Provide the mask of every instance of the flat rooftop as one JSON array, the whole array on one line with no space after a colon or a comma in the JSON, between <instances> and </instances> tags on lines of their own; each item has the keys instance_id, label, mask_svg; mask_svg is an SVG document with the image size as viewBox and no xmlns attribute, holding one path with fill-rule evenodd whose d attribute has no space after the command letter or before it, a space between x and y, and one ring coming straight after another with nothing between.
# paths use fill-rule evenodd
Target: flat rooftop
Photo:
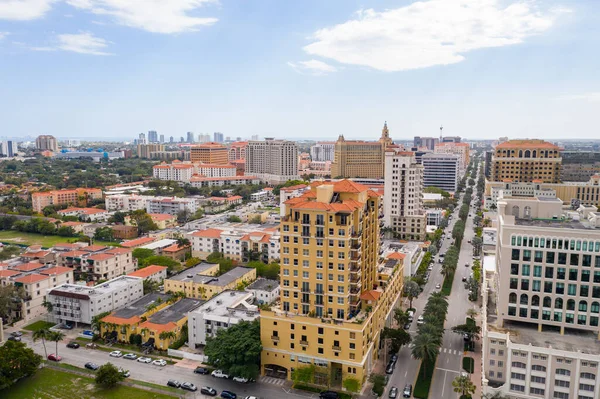
<instances>
[{"instance_id":1,"label":"flat rooftop","mask_svg":"<svg viewBox=\"0 0 600 399\"><path fill-rule=\"evenodd\" d=\"M135 316L140 316L147 311L149 306L158 302L156 301L160 298L162 302L161 303L165 302L169 299L169 295L165 294L157 293L151 293L128 305L124 307L117 309L112 315L119 318L128 319Z\"/></svg>"},{"instance_id":2,"label":"flat rooftop","mask_svg":"<svg viewBox=\"0 0 600 399\"><path fill-rule=\"evenodd\" d=\"M171 280L188 282L194 280L194 277L198 275L203 275L208 270L218 265L219 264L214 264L203 262L178 274L168 278Z\"/></svg>"},{"instance_id":3,"label":"flat rooftop","mask_svg":"<svg viewBox=\"0 0 600 399\"><path fill-rule=\"evenodd\" d=\"M195 283L202 284L217 286L225 286L231 283L240 278L254 269L246 267L237 267L219 276L215 276L195 275L192 279Z\"/></svg>"},{"instance_id":4,"label":"flat rooftop","mask_svg":"<svg viewBox=\"0 0 600 399\"><path fill-rule=\"evenodd\" d=\"M69 296L69 294L76 295L74 294L90 297L99 296L127 286L133 283L142 281L143 280L137 277L121 276L107 282L92 287L88 287L83 285L71 284L65 284L52 289L49 293L56 295L65 294L65 296Z\"/></svg>"},{"instance_id":5,"label":"flat rooftop","mask_svg":"<svg viewBox=\"0 0 600 399\"><path fill-rule=\"evenodd\" d=\"M275 280L272 280L263 278L259 278L254 282L247 287L247 289L251 290L251 289L267 291L271 292L279 287L279 282Z\"/></svg>"},{"instance_id":6,"label":"flat rooftop","mask_svg":"<svg viewBox=\"0 0 600 399\"><path fill-rule=\"evenodd\" d=\"M194 310L192 312L204 315L209 315L218 320L222 317L222 321L226 321L232 316L244 320L251 321L258 317L258 307L251 304L252 298L252 294L248 292L227 290L214 297Z\"/></svg>"},{"instance_id":7,"label":"flat rooftop","mask_svg":"<svg viewBox=\"0 0 600 399\"><path fill-rule=\"evenodd\" d=\"M183 298L177 302L172 305L165 308L150 316L148 321L155 324L167 324L171 322L175 322L179 321L182 317L187 317L187 313L202 305L206 301L197 299L189 298Z\"/></svg>"},{"instance_id":8,"label":"flat rooftop","mask_svg":"<svg viewBox=\"0 0 600 399\"><path fill-rule=\"evenodd\" d=\"M570 219L515 219L515 225L519 226L538 227L562 228L575 229L580 229L589 230L593 228L590 225L581 221L574 220Z\"/></svg>"},{"instance_id":9,"label":"flat rooftop","mask_svg":"<svg viewBox=\"0 0 600 399\"><path fill-rule=\"evenodd\" d=\"M170 239L163 239L156 241L142 246L141 248L153 250L161 248L167 247L177 242L176 240Z\"/></svg>"}]
</instances>

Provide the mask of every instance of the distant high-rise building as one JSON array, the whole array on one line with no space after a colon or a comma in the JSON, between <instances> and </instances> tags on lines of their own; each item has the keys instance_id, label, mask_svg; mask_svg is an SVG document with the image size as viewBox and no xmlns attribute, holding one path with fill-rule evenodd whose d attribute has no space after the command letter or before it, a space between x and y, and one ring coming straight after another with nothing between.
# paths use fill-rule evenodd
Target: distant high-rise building
<instances>
[{"instance_id":1,"label":"distant high-rise building","mask_svg":"<svg viewBox=\"0 0 600 399\"><path fill-rule=\"evenodd\" d=\"M238 142L242 140L241 137L238 136L236 139L237 142L238 140Z\"/></svg>"},{"instance_id":2,"label":"distant high-rise building","mask_svg":"<svg viewBox=\"0 0 600 399\"><path fill-rule=\"evenodd\" d=\"M251 138L252 141L258 141L259 139L259 135L252 135Z\"/></svg>"},{"instance_id":3,"label":"distant high-rise building","mask_svg":"<svg viewBox=\"0 0 600 399\"><path fill-rule=\"evenodd\" d=\"M420 147L424 147L428 149L433 151L435 147L435 146L439 141L439 139L434 137L428 137L414 136L413 145L413 146L418 148Z\"/></svg>"},{"instance_id":4,"label":"distant high-rise building","mask_svg":"<svg viewBox=\"0 0 600 399\"><path fill-rule=\"evenodd\" d=\"M228 164L228 149L224 145L217 143L205 143L198 145L192 146L190 150L190 160L193 162L200 162L208 164Z\"/></svg>"},{"instance_id":5,"label":"distant high-rise building","mask_svg":"<svg viewBox=\"0 0 600 399\"><path fill-rule=\"evenodd\" d=\"M424 168L424 187L435 187L453 193L456 191L458 182L460 179L460 159L458 155L454 154L433 153L429 153L422 156L422 164Z\"/></svg>"},{"instance_id":6,"label":"distant high-rise building","mask_svg":"<svg viewBox=\"0 0 600 399\"><path fill-rule=\"evenodd\" d=\"M36 149L40 151L47 151L58 152L58 143L55 137L51 135L41 135L36 138Z\"/></svg>"},{"instance_id":7,"label":"distant high-rise building","mask_svg":"<svg viewBox=\"0 0 600 399\"><path fill-rule=\"evenodd\" d=\"M151 130L149 131L148 132L148 142L151 143L157 143L158 141L158 136L157 131Z\"/></svg>"},{"instance_id":8,"label":"distant high-rise building","mask_svg":"<svg viewBox=\"0 0 600 399\"><path fill-rule=\"evenodd\" d=\"M335 151L334 160L331 166L331 176L345 178L362 178L381 179L384 175L384 165L385 151L388 146L392 144L392 140L389 136L389 130L385 122L382 132L381 138L377 141L345 140L344 136L340 135L335 145Z\"/></svg>"},{"instance_id":9,"label":"distant high-rise building","mask_svg":"<svg viewBox=\"0 0 600 399\"><path fill-rule=\"evenodd\" d=\"M245 174L256 176L271 183L284 183L289 180L298 179L298 148L295 142L284 140L277 140L268 138L263 141L249 141L246 151L246 163Z\"/></svg>"},{"instance_id":10,"label":"distant high-rise building","mask_svg":"<svg viewBox=\"0 0 600 399\"><path fill-rule=\"evenodd\" d=\"M470 147L468 143L452 142L439 142L435 147L434 152L444 154L454 154L460 156L460 176L464 175L469 164L470 160Z\"/></svg>"},{"instance_id":11,"label":"distant high-rise building","mask_svg":"<svg viewBox=\"0 0 600 399\"><path fill-rule=\"evenodd\" d=\"M194 133L192 132L187 132L187 142L189 143L193 143L195 142Z\"/></svg>"},{"instance_id":12,"label":"distant high-rise building","mask_svg":"<svg viewBox=\"0 0 600 399\"><path fill-rule=\"evenodd\" d=\"M329 141L323 141L321 142L317 142L315 145L311 146L310 152L312 161L320 161L318 162L332 161L333 163L335 156L335 142Z\"/></svg>"},{"instance_id":13,"label":"distant high-rise building","mask_svg":"<svg viewBox=\"0 0 600 399\"><path fill-rule=\"evenodd\" d=\"M385 151L384 208L383 212L385 225L394 231L399 239L410 240L424 240L426 232L426 214L423 207L423 177L424 167L416 163L416 159L413 152L391 147Z\"/></svg>"},{"instance_id":14,"label":"distant high-rise building","mask_svg":"<svg viewBox=\"0 0 600 399\"><path fill-rule=\"evenodd\" d=\"M164 134L161 134L159 138L159 142L162 143L166 142L165 141L165 137Z\"/></svg>"},{"instance_id":15,"label":"distant high-rise building","mask_svg":"<svg viewBox=\"0 0 600 399\"><path fill-rule=\"evenodd\" d=\"M137 149L137 154L139 158L147 158L147 159L151 158L151 153L164 151L164 145L155 143L153 144L138 144Z\"/></svg>"},{"instance_id":16,"label":"distant high-rise building","mask_svg":"<svg viewBox=\"0 0 600 399\"><path fill-rule=\"evenodd\" d=\"M0 155L8 157L13 157L16 155L17 151L17 146L16 142L10 140L8 141L4 141L0 143Z\"/></svg>"},{"instance_id":17,"label":"distant high-rise building","mask_svg":"<svg viewBox=\"0 0 600 399\"><path fill-rule=\"evenodd\" d=\"M145 133L140 133L138 139L138 144L147 144L146 137Z\"/></svg>"},{"instance_id":18,"label":"distant high-rise building","mask_svg":"<svg viewBox=\"0 0 600 399\"><path fill-rule=\"evenodd\" d=\"M549 142L542 140L510 140L496 146L492 158L491 181L502 181L509 179L514 182L531 182L535 180L540 180L545 183L557 183L561 181L561 164L562 160L559 147Z\"/></svg>"},{"instance_id":19,"label":"distant high-rise building","mask_svg":"<svg viewBox=\"0 0 600 399\"><path fill-rule=\"evenodd\" d=\"M170 136L170 140L169 141L170 143L174 143L174 136Z\"/></svg>"},{"instance_id":20,"label":"distant high-rise building","mask_svg":"<svg viewBox=\"0 0 600 399\"><path fill-rule=\"evenodd\" d=\"M447 137L443 137L441 142L444 143L460 143L461 141L461 137L459 136L445 136Z\"/></svg>"},{"instance_id":21,"label":"distant high-rise building","mask_svg":"<svg viewBox=\"0 0 600 399\"><path fill-rule=\"evenodd\" d=\"M230 136L227 136L225 139L226 142L230 142L231 140Z\"/></svg>"},{"instance_id":22,"label":"distant high-rise building","mask_svg":"<svg viewBox=\"0 0 600 399\"><path fill-rule=\"evenodd\" d=\"M217 143L222 143L224 140L224 135L222 133L218 132L214 132L214 139L213 141Z\"/></svg>"},{"instance_id":23,"label":"distant high-rise building","mask_svg":"<svg viewBox=\"0 0 600 399\"><path fill-rule=\"evenodd\" d=\"M185 141L184 137L182 135L180 138L180 143L184 143Z\"/></svg>"}]
</instances>

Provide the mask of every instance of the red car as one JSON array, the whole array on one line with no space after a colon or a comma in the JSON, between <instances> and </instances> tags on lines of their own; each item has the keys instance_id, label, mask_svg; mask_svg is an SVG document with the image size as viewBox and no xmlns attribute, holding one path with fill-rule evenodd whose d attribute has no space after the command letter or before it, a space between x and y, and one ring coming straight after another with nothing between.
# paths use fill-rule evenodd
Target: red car
<instances>
[{"instance_id":1,"label":"red car","mask_svg":"<svg viewBox=\"0 0 600 399\"><path fill-rule=\"evenodd\" d=\"M51 354L49 355L48 356L48 360L54 361L58 362L62 360L62 357L59 356L55 354Z\"/></svg>"}]
</instances>

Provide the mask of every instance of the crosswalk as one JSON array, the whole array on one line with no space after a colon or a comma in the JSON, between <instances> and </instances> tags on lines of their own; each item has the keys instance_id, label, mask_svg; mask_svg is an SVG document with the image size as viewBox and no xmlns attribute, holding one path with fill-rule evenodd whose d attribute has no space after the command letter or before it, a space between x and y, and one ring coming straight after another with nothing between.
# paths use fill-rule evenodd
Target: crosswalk
<instances>
[{"instance_id":1,"label":"crosswalk","mask_svg":"<svg viewBox=\"0 0 600 399\"><path fill-rule=\"evenodd\" d=\"M284 385L286 380L284 379L277 378L265 376L261 376L259 379L259 382L266 383L274 385L280 385L280 386Z\"/></svg>"},{"instance_id":2,"label":"crosswalk","mask_svg":"<svg viewBox=\"0 0 600 399\"><path fill-rule=\"evenodd\" d=\"M439 353L446 353L451 355L455 355L462 356L463 354L463 352L458 350L446 348L439 348Z\"/></svg>"}]
</instances>

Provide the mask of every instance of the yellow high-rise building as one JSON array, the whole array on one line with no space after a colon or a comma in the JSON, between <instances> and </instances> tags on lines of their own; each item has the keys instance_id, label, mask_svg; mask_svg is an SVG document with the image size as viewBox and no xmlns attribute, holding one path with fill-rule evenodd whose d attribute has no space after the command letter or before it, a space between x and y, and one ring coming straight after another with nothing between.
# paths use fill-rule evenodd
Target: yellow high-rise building
<instances>
[{"instance_id":1,"label":"yellow high-rise building","mask_svg":"<svg viewBox=\"0 0 600 399\"><path fill-rule=\"evenodd\" d=\"M363 384L379 356L380 336L383 326L390 326L393 319L393 307L397 304L403 285L403 255L397 253L379 265L380 231L382 212L380 196L363 185L347 180L332 182L321 182L313 184L310 191L284 202L282 209L283 215L280 228L281 290L279 301L267 311L261 311L262 374L291 379L293 371L300 367L315 365L314 384L324 384L329 379L333 387L341 387L343 380L353 377Z\"/></svg>"},{"instance_id":2,"label":"yellow high-rise building","mask_svg":"<svg viewBox=\"0 0 600 399\"><path fill-rule=\"evenodd\" d=\"M384 169L385 151L387 147L393 143L389 135L389 130L385 122L382 132L381 138L377 141L345 140L344 136L340 135L335 145L334 160L331 166L331 176L335 178L339 177L344 178L363 178L382 179L384 175Z\"/></svg>"},{"instance_id":3,"label":"yellow high-rise building","mask_svg":"<svg viewBox=\"0 0 600 399\"><path fill-rule=\"evenodd\" d=\"M512 140L501 143L495 147L492 159L491 176L491 181L501 182L508 178L514 182L532 182L535 180L540 180L545 183L559 183L561 180L561 164L562 160L559 147L549 142L543 140L533 139L531 140Z\"/></svg>"}]
</instances>

